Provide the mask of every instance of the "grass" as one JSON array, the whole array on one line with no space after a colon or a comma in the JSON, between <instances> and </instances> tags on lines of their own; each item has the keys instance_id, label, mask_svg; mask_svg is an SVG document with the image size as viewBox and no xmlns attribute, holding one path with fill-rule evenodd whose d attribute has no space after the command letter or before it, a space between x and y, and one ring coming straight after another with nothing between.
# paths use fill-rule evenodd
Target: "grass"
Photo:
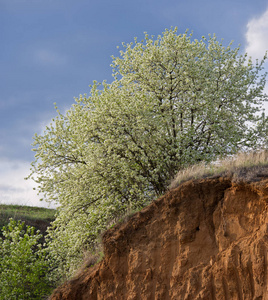
<instances>
[{"instance_id":1,"label":"grass","mask_svg":"<svg viewBox=\"0 0 268 300\"><path fill-rule=\"evenodd\" d=\"M10 205L0 204L0 230L9 223L9 219L12 218L16 220L24 221L26 225L33 226L38 229L44 234L47 228L54 219L56 214L56 210L39 207L24 206L16 205Z\"/></svg>"},{"instance_id":2,"label":"grass","mask_svg":"<svg viewBox=\"0 0 268 300\"><path fill-rule=\"evenodd\" d=\"M258 176L258 172L263 174L263 167L268 167L268 150L262 150L258 151L243 153L239 153L236 155L231 156L209 163L210 164L202 163L198 164L182 170L178 172L174 179L170 184L169 189L173 189L179 186L183 182L192 179L197 179L212 176L221 175L229 173L235 178L242 178L244 175L244 179L250 179L254 174ZM264 173L267 175L267 172Z\"/></svg>"}]
</instances>

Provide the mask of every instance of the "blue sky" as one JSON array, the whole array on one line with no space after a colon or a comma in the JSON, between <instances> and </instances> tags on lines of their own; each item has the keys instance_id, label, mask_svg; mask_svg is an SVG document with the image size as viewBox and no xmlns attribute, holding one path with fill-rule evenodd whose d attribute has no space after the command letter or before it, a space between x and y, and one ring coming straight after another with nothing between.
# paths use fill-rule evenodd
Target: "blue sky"
<instances>
[{"instance_id":1,"label":"blue sky","mask_svg":"<svg viewBox=\"0 0 268 300\"><path fill-rule=\"evenodd\" d=\"M132 42L135 36L142 40L145 31L154 35L161 34L165 29L177 26L179 32L184 33L186 29L193 31L195 38L214 33L227 44L234 39L234 47L241 43L241 52L247 52L255 58L261 59L268 48L268 0L187 0L138 0L134 1L122 0L105 0L0 0L0 63L1 67L0 80L0 203L16 203L28 205L48 206L44 203L39 203L37 194L32 189L33 183L22 179L28 175L33 155L31 148L32 138L35 133L41 133L45 127L56 114L52 103L56 102L61 111L68 109L74 101L74 97L89 92L89 85L94 80L101 81L105 79L111 81L111 55L118 56L118 47L123 42Z\"/></svg>"}]
</instances>

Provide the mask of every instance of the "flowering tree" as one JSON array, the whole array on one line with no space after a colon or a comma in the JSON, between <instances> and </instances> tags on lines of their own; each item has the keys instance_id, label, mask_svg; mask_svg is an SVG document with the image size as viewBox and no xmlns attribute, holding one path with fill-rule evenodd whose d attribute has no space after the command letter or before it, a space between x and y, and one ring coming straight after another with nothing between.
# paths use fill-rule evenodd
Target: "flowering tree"
<instances>
[{"instance_id":1,"label":"flowering tree","mask_svg":"<svg viewBox=\"0 0 268 300\"><path fill-rule=\"evenodd\" d=\"M52 238L51 249L62 264L62 272L71 271L82 256L82 250L92 243L110 220L125 212L128 208L135 209L142 207L152 198L165 192L170 181L178 170L202 160L210 161L221 155L231 154L243 149L257 147L268 119L259 114L267 97L263 93L266 74L261 74L264 61L255 64L245 55L239 55L239 48L232 49L231 44L225 48L214 36L193 41L190 33L177 35L177 29L166 31L155 39L146 34L144 41L124 44L119 57L112 60L114 81L110 84L93 82L90 96L81 96L76 102L64 115L59 112L57 118L48 126L43 135L35 135L35 144L36 159L33 163L31 176L39 185L39 190L47 201L57 201L60 205L58 217L49 232Z\"/></svg>"}]
</instances>

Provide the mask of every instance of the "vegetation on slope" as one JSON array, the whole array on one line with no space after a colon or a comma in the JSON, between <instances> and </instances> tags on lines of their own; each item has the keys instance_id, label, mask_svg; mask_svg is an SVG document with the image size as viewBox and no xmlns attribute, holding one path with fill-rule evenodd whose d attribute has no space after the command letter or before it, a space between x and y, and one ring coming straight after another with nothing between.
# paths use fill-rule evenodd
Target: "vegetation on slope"
<instances>
[{"instance_id":1,"label":"vegetation on slope","mask_svg":"<svg viewBox=\"0 0 268 300\"><path fill-rule=\"evenodd\" d=\"M181 183L187 180L219 175L223 176L228 174L234 177L234 179L247 181L252 177L256 175L260 177L268 176L267 170L268 164L268 150L258 150L260 151L242 152L235 155L230 156L208 163L202 162L202 163L191 166L180 171L177 174L170 184L169 189L175 188Z\"/></svg>"}]
</instances>

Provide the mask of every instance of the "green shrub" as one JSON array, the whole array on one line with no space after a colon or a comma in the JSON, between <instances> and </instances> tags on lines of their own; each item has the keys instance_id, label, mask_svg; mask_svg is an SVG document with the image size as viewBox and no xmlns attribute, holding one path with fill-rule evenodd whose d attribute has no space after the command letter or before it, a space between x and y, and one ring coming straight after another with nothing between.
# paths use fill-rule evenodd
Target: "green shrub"
<instances>
[{"instance_id":1,"label":"green shrub","mask_svg":"<svg viewBox=\"0 0 268 300\"><path fill-rule=\"evenodd\" d=\"M0 299L5 299L9 300L14 299L41 299L51 292L52 288L49 276L51 272L52 268L48 253L44 245L40 244L39 242L42 236L39 231L35 232L35 227L25 226L24 222L14 220L10 219L9 224L2 229L3 236L0 240L0 280L1 284L0 289Z\"/></svg>"}]
</instances>

